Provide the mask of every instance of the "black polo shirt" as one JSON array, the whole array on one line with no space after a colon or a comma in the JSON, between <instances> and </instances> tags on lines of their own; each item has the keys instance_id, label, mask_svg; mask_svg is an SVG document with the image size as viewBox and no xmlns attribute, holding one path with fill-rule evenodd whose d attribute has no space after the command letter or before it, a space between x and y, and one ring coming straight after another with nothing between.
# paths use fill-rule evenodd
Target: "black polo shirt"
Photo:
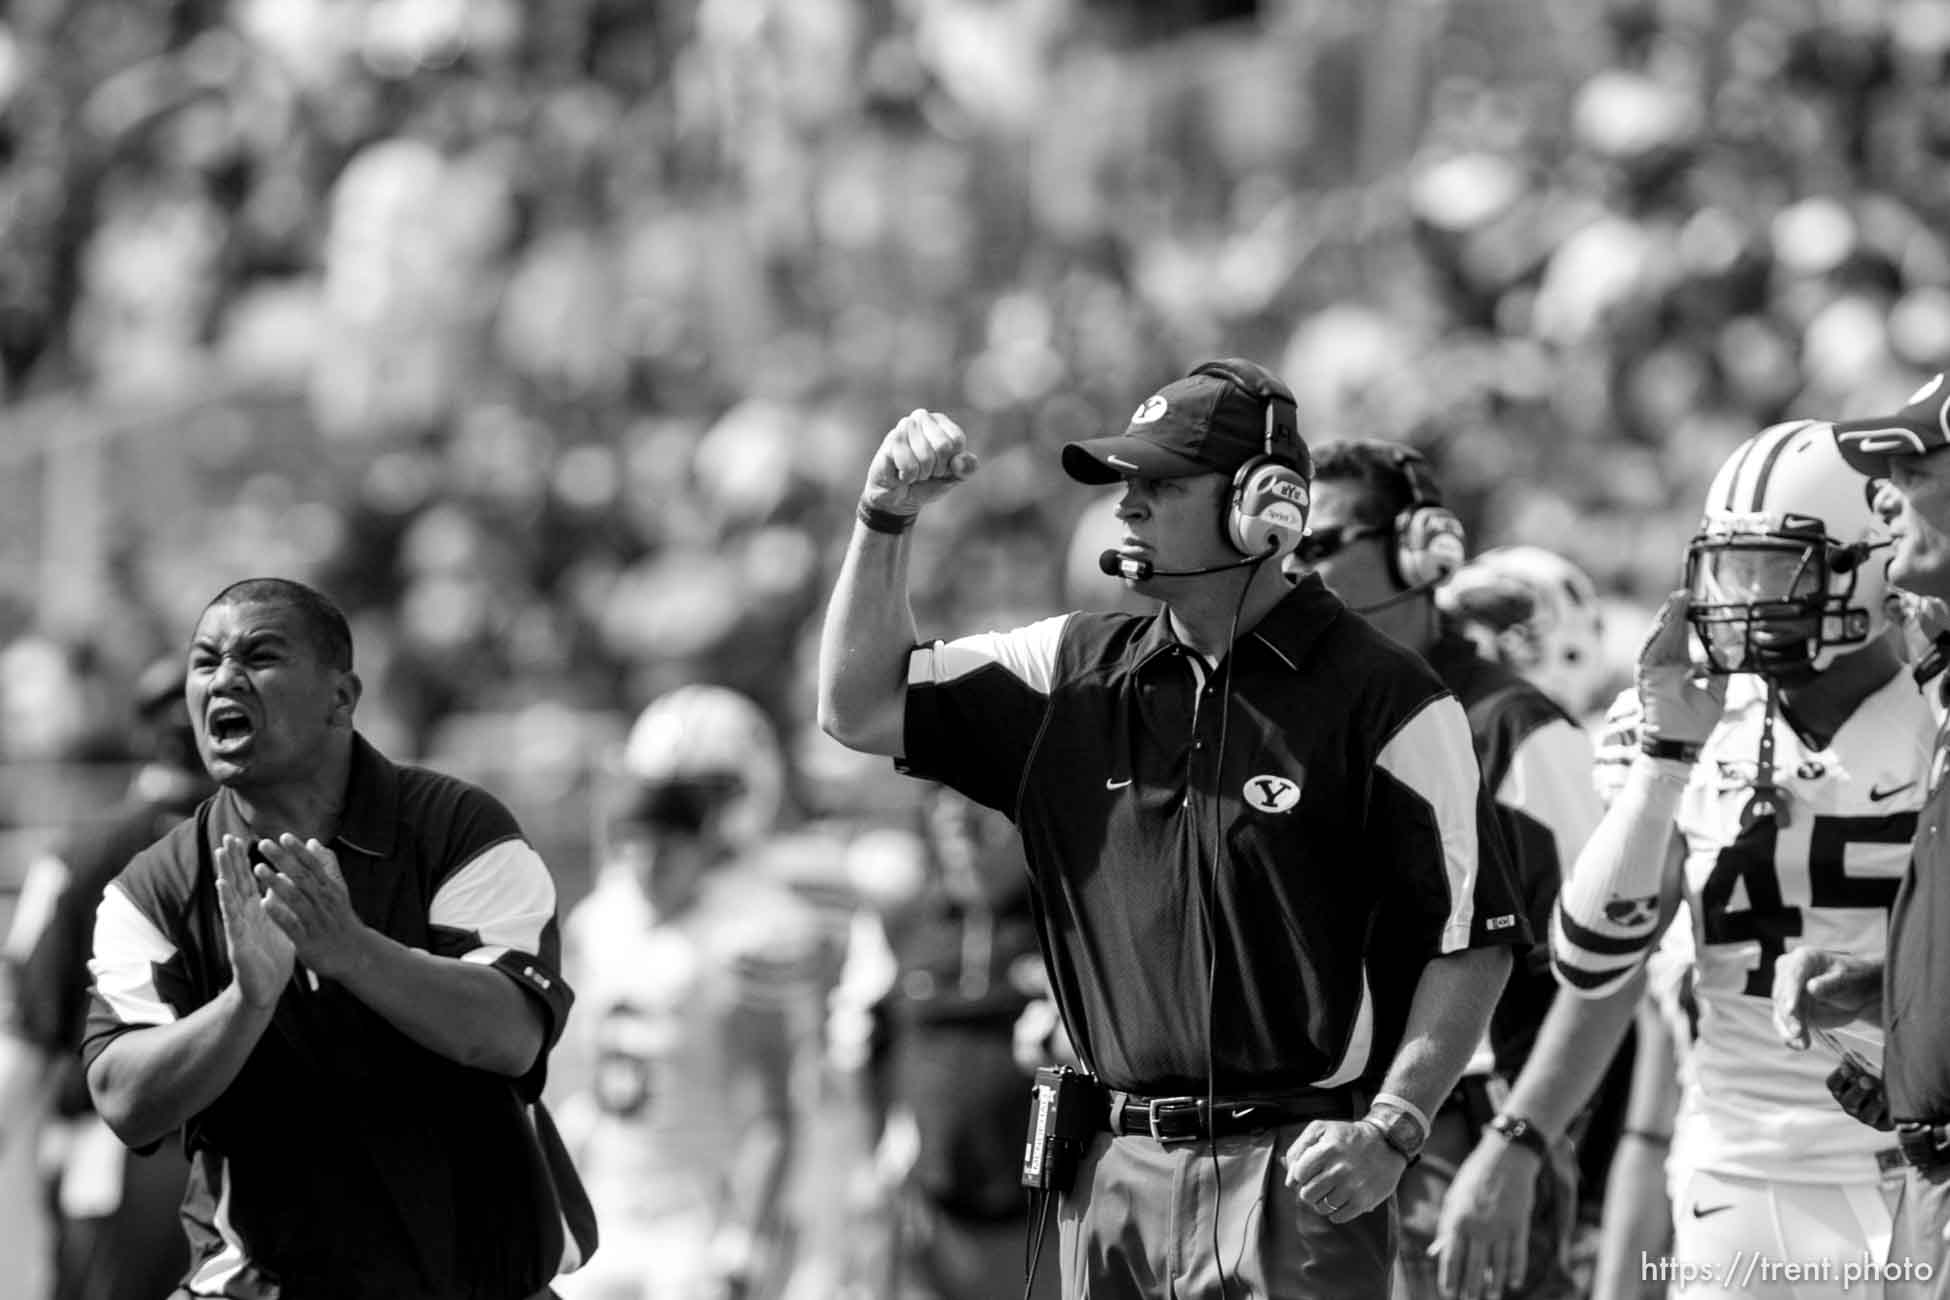
<instances>
[{"instance_id":1,"label":"black polo shirt","mask_svg":"<svg viewBox=\"0 0 1950 1300\"><path fill-rule=\"evenodd\" d=\"M522 1099L540 1090L547 1050L521 1082L460 1065L418 1045L335 983L298 970L236 1080L185 1132L194 1163L182 1210L192 1254L189 1293L298 1300L404 1295L453 1300L521 1300L546 1282L542 1235L548 1214L527 1171ZM554 884L510 813L486 791L443 775L394 764L356 738L341 830L332 843L359 918L396 941L437 954L494 965L536 999L551 1045L567 1014L571 994L559 975ZM231 791L222 790L132 862L106 889L96 920L89 1023L81 1054L89 1065L116 1036L176 1021L216 998L231 978L211 865L224 833L249 836Z\"/></svg>"},{"instance_id":2,"label":"black polo shirt","mask_svg":"<svg viewBox=\"0 0 1950 1300\"><path fill-rule=\"evenodd\" d=\"M1950 1017L1944 1009L1950 1004L1950 779L1950 724L1939 730L1931 767L1929 796L1921 814L1909 864L1891 913L1884 977L1885 1081L1891 1116L1897 1121L1914 1120L1950 1124Z\"/></svg>"},{"instance_id":3,"label":"black polo shirt","mask_svg":"<svg viewBox=\"0 0 1950 1300\"><path fill-rule=\"evenodd\" d=\"M1030 867L1041 935L1058 1003L1083 1061L1108 1085L1150 1095L1203 1093L1210 1082L1220 1095L1289 1093L1381 1077L1399 1045L1411 995L1429 958L1474 946L1530 942L1460 707L1419 658L1374 630L1310 576L1249 631L1216 669L1174 639L1166 615L1070 614L1016 630L917 648L910 660L903 769L944 782L1016 820Z\"/></svg>"}]
</instances>

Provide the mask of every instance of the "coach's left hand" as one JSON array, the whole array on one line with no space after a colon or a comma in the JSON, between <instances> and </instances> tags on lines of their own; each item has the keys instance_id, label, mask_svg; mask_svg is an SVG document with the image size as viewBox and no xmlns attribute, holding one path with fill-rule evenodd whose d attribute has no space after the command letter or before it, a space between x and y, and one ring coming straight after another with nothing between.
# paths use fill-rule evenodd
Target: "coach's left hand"
<instances>
[{"instance_id":1,"label":"coach's left hand","mask_svg":"<svg viewBox=\"0 0 1950 1300\"><path fill-rule=\"evenodd\" d=\"M1392 1195L1407 1164L1405 1157L1389 1146L1375 1126L1360 1122L1317 1120L1310 1123L1286 1151L1286 1184L1296 1189L1300 1206L1337 1224L1346 1224L1378 1207Z\"/></svg>"},{"instance_id":2,"label":"coach's left hand","mask_svg":"<svg viewBox=\"0 0 1950 1300\"><path fill-rule=\"evenodd\" d=\"M257 879L266 886L265 912L292 939L298 960L320 977L339 978L358 960L359 944L368 931L354 910L335 854L316 839L301 842L289 832L274 840L262 839L257 844L268 865L256 866Z\"/></svg>"}]
</instances>

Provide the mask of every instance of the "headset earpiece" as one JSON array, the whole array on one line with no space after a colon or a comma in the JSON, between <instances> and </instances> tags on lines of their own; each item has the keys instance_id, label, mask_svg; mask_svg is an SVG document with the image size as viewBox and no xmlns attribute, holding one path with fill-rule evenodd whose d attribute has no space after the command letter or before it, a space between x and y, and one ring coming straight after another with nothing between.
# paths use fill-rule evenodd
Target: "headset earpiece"
<instances>
[{"instance_id":1,"label":"headset earpiece","mask_svg":"<svg viewBox=\"0 0 1950 1300\"><path fill-rule=\"evenodd\" d=\"M1397 514L1392 527L1392 544L1387 550L1393 580L1402 590L1439 585L1462 567L1466 559L1466 537L1460 518L1442 504L1441 495L1429 476L1426 461L1418 451L1404 448L1395 461L1411 494L1409 504Z\"/></svg>"},{"instance_id":2,"label":"headset earpiece","mask_svg":"<svg viewBox=\"0 0 1950 1300\"><path fill-rule=\"evenodd\" d=\"M1311 502L1312 460L1297 430L1297 406L1289 388L1262 367L1241 359L1222 359L1203 363L1190 373L1219 377L1261 400L1265 422L1262 453L1238 468L1225 504L1224 531L1231 545L1243 555L1283 558L1298 547L1304 535Z\"/></svg>"},{"instance_id":3,"label":"headset earpiece","mask_svg":"<svg viewBox=\"0 0 1950 1300\"><path fill-rule=\"evenodd\" d=\"M1311 496L1308 483L1289 463L1263 455L1247 462L1235 474L1226 512L1226 532L1231 545L1243 555L1259 555L1271 552L1274 558L1283 558L1297 548L1305 532Z\"/></svg>"}]
</instances>

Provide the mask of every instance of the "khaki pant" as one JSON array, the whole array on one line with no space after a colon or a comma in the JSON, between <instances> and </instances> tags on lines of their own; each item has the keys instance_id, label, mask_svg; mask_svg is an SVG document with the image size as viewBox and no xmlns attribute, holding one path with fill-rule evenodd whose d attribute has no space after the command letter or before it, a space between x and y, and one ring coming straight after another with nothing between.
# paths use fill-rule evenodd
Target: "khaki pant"
<instances>
[{"instance_id":1,"label":"khaki pant","mask_svg":"<svg viewBox=\"0 0 1950 1300\"><path fill-rule=\"evenodd\" d=\"M1069 1300L1212 1300L1247 1295L1293 1300L1388 1300L1396 1236L1392 1199L1351 1224L1336 1225L1301 1205L1284 1180L1284 1153L1306 1126L1302 1122L1255 1134L1165 1145L1149 1137L1097 1135L1083 1155L1072 1190L1058 1207L1063 1294Z\"/></svg>"},{"instance_id":2,"label":"khaki pant","mask_svg":"<svg viewBox=\"0 0 1950 1300\"><path fill-rule=\"evenodd\" d=\"M1940 1166L1927 1170L1908 1168L1895 1211L1891 1244L1885 1264L1885 1294L1889 1300L1942 1300L1950 1295L1950 1244L1945 1241L1945 1230L1950 1227L1950 1166Z\"/></svg>"}]
</instances>

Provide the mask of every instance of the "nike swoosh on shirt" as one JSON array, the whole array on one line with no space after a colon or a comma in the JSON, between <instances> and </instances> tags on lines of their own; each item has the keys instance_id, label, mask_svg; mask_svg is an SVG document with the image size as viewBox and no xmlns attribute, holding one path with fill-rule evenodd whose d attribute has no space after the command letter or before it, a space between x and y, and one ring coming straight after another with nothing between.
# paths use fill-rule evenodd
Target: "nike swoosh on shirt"
<instances>
[{"instance_id":1,"label":"nike swoosh on shirt","mask_svg":"<svg viewBox=\"0 0 1950 1300\"><path fill-rule=\"evenodd\" d=\"M1121 781L1107 778L1105 785L1106 790L1116 790L1124 788L1132 784L1132 778L1127 778Z\"/></svg>"},{"instance_id":2,"label":"nike swoosh on shirt","mask_svg":"<svg viewBox=\"0 0 1950 1300\"><path fill-rule=\"evenodd\" d=\"M1691 1212L1693 1217L1702 1218L1734 1208L1733 1203L1708 1207L1704 1207L1697 1204L1693 1205Z\"/></svg>"},{"instance_id":3,"label":"nike swoosh on shirt","mask_svg":"<svg viewBox=\"0 0 1950 1300\"><path fill-rule=\"evenodd\" d=\"M1870 788L1868 796L1872 802L1880 802L1914 786L1916 782L1912 781L1886 790L1875 787Z\"/></svg>"}]
</instances>

